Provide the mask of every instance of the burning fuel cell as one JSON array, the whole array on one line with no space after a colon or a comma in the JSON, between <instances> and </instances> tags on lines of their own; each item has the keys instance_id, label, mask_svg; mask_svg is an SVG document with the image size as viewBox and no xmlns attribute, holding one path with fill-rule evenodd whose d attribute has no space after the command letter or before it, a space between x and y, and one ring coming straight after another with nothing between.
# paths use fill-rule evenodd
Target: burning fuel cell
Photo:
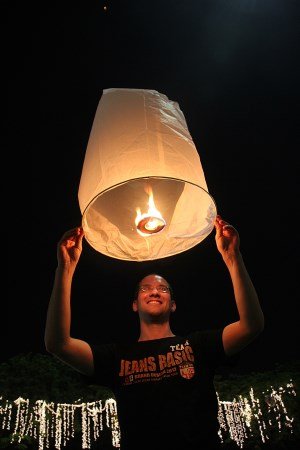
<instances>
[{"instance_id":1,"label":"burning fuel cell","mask_svg":"<svg viewBox=\"0 0 300 450\"><path fill-rule=\"evenodd\" d=\"M159 211L157 209L154 202L153 194L151 186L146 186L145 190L149 196L149 200L148 205L149 207L147 212L142 214L140 208L137 208L136 211L137 215L135 219L135 223L137 228L137 232L142 236L148 236L152 234L157 233L163 230L166 226L166 222Z\"/></svg>"}]
</instances>

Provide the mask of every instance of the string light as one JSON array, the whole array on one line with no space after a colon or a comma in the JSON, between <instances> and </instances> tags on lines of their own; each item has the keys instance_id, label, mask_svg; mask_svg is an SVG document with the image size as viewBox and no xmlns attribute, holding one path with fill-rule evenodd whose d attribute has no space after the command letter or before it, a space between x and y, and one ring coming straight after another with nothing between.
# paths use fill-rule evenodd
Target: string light
<instances>
[{"instance_id":1,"label":"string light","mask_svg":"<svg viewBox=\"0 0 300 450\"><path fill-rule=\"evenodd\" d=\"M69 440L75 437L75 427L76 413L80 414L81 421L82 441L82 449L87 449L91 448L91 443L100 437L100 431L103 430L103 422L111 430L112 438L112 445L115 447L120 447L120 433L119 424L117 418L117 408L115 399L109 399L105 401L100 400L95 402L70 404L64 403L48 403L43 400L37 400L33 406L31 412L29 412L29 400L19 397L12 404L6 400L3 406L0 403L0 420L2 417L2 430L13 430L11 442L20 442L25 435L31 436L38 441L38 450L43 450L50 447L50 440L54 440L55 449L59 450L66 446ZM13 417L12 410L14 406L16 408L13 427ZM103 414L105 417L105 422L103 419Z\"/></svg>"},{"instance_id":2,"label":"string light","mask_svg":"<svg viewBox=\"0 0 300 450\"><path fill-rule=\"evenodd\" d=\"M253 388L251 387L249 393L250 398L239 396L238 400L234 399L232 402L220 400L218 395L218 403L219 407L218 414L218 419L220 427L218 433L222 443L225 439L229 433L230 438L235 441L240 448L244 447L245 441L253 435L254 427L258 427L261 440L264 443L270 439L270 432L274 427L271 417L275 415L276 424L279 432L282 431L283 426L293 434L293 424L294 418L290 418L288 414L287 409L283 400L283 395L287 394L292 396L296 396L296 392L291 379L286 388L280 387L276 390L271 386L270 390L267 390L267 394L263 393L265 402L267 406L265 417L259 399L255 397Z\"/></svg>"},{"instance_id":3,"label":"string light","mask_svg":"<svg viewBox=\"0 0 300 450\"><path fill-rule=\"evenodd\" d=\"M2 430L13 430L11 439L11 443L16 442L21 442L22 438L27 435L38 441L38 450L43 450L49 447L54 439L55 449L60 450L67 445L68 441L75 437L75 419L81 421L82 449L90 449L93 441L98 440L105 425L111 431L112 443L113 447L120 448L120 431L117 413L117 404L114 399L100 400L93 402L85 403L80 400L73 404L47 402L43 400L37 400L31 409L29 400L20 397L12 403L0 397L0 421ZM219 437L222 443L229 436L240 448L244 447L246 440L253 436L254 428L258 427L261 440L264 444L268 440L275 426L280 434L284 427L292 433L294 418L290 417L283 399L284 395L297 396L292 380L284 388L280 386L277 390L272 386L262 394L266 407L262 408L260 400L255 395L252 386L249 392L249 398L240 395L232 401L221 401L217 392L218 405Z\"/></svg>"}]
</instances>

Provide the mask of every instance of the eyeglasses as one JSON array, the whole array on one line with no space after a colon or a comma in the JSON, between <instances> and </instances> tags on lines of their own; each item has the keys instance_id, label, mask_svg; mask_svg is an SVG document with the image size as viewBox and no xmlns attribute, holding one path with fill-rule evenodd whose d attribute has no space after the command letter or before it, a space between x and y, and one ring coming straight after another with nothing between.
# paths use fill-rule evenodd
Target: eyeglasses
<instances>
[{"instance_id":1,"label":"eyeglasses","mask_svg":"<svg viewBox=\"0 0 300 450\"><path fill-rule=\"evenodd\" d=\"M146 285L142 285L139 287L139 291L144 292L149 292L155 289L160 292L165 293L169 292L170 290L171 289L167 286L163 285L155 286Z\"/></svg>"}]
</instances>

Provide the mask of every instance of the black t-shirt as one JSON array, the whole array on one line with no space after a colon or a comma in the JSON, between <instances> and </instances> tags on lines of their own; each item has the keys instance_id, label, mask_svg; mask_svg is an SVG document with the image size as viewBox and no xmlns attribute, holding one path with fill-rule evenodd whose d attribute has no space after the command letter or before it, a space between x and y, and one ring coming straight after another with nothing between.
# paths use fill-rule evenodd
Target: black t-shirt
<instances>
[{"instance_id":1,"label":"black t-shirt","mask_svg":"<svg viewBox=\"0 0 300 450\"><path fill-rule=\"evenodd\" d=\"M218 406L213 380L216 367L226 360L222 342L222 329L217 330L197 331L186 335L139 342L116 344L91 345L94 357L95 381L112 389L116 397L118 416L121 432L121 450L154 450L205 450L218 448L220 439L217 433L219 427L217 418Z\"/></svg>"}]
</instances>

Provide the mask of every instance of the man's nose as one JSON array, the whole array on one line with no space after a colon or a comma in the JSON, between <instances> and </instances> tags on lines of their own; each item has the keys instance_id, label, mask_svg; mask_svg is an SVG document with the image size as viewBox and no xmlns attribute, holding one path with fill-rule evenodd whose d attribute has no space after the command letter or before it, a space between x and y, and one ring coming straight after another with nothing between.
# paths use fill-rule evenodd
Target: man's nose
<instances>
[{"instance_id":1,"label":"man's nose","mask_svg":"<svg viewBox=\"0 0 300 450\"><path fill-rule=\"evenodd\" d=\"M152 288L150 296L158 296L160 295L159 290L155 287L153 288Z\"/></svg>"}]
</instances>

